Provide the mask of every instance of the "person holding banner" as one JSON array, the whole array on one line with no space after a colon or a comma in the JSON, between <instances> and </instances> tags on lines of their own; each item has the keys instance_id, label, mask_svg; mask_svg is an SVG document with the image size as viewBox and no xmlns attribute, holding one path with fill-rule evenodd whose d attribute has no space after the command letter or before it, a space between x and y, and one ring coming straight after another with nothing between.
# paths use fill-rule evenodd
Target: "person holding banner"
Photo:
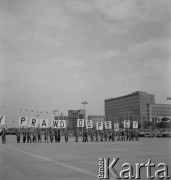
<instances>
[{"instance_id":1,"label":"person holding banner","mask_svg":"<svg viewBox=\"0 0 171 180\"><path fill-rule=\"evenodd\" d=\"M104 132L104 140L107 141L107 132Z\"/></svg>"},{"instance_id":2,"label":"person holding banner","mask_svg":"<svg viewBox=\"0 0 171 180\"><path fill-rule=\"evenodd\" d=\"M103 134L104 133L100 132L100 142L103 142Z\"/></svg>"},{"instance_id":3,"label":"person holding banner","mask_svg":"<svg viewBox=\"0 0 171 180\"><path fill-rule=\"evenodd\" d=\"M34 130L33 133L33 143L37 143L37 137L36 130Z\"/></svg>"},{"instance_id":4,"label":"person holding banner","mask_svg":"<svg viewBox=\"0 0 171 180\"><path fill-rule=\"evenodd\" d=\"M109 142L112 141L112 132L110 130L109 135Z\"/></svg>"},{"instance_id":5,"label":"person holding banner","mask_svg":"<svg viewBox=\"0 0 171 180\"><path fill-rule=\"evenodd\" d=\"M68 132L69 131L65 130L65 142L68 142Z\"/></svg>"},{"instance_id":6,"label":"person holding banner","mask_svg":"<svg viewBox=\"0 0 171 180\"><path fill-rule=\"evenodd\" d=\"M75 134L75 142L78 142L78 131L76 129Z\"/></svg>"},{"instance_id":7,"label":"person holding banner","mask_svg":"<svg viewBox=\"0 0 171 180\"><path fill-rule=\"evenodd\" d=\"M135 132L135 140L138 141L139 139L139 135L137 129Z\"/></svg>"},{"instance_id":8,"label":"person holding banner","mask_svg":"<svg viewBox=\"0 0 171 180\"><path fill-rule=\"evenodd\" d=\"M55 142L57 143L58 136L57 131L57 129L55 129Z\"/></svg>"},{"instance_id":9,"label":"person holding banner","mask_svg":"<svg viewBox=\"0 0 171 180\"><path fill-rule=\"evenodd\" d=\"M59 129L58 131L57 136L57 142L61 143L60 142L61 138L61 134Z\"/></svg>"},{"instance_id":10,"label":"person holding banner","mask_svg":"<svg viewBox=\"0 0 171 180\"><path fill-rule=\"evenodd\" d=\"M23 143L25 143L26 139L26 131L24 129L22 134L23 136Z\"/></svg>"},{"instance_id":11,"label":"person holding banner","mask_svg":"<svg viewBox=\"0 0 171 180\"><path fill-rule=\"evenodd\" d=\"M48 132L46 128L44 134L44 139L45 143L48 143Z\"/></svg>"},{"instance_id":12,"label":"person holding banner","mask_svg":"<svg viewBox=\"0 0 171 180\"><path fill-rule=\"evenodd\" d=\"M42 141L41 135L41 131L39 129L37 134L38 138L38 143L41 143Z\"/></svg>"},{"instance_id":13,"label":"person holding banner","mask_svg":"<svg viewBox=\"0 0 171 180\"><path fill-rule=\"evenodd\" d=\"M88 142L88 135L86 131L85 132L85 142Z\"/></svg>"},{"instance_id":14,"label":"person holding banner","mask_svg":"<svg viewBox=\"0 0 171 180\"><path fill-rule=\"evenodd\" d=\"M31 131L32 130L28 129L27 134L27 143L31 143Z\"/></svg>"},{"instance_id":15,"label":"person holding banner","mask_svg":"<svg viewBox=\"0 0 171 180\"><path fill-rule=\"evenodd\" d=\"M98 142L98 131L96 129L95 134L96 138L96 142Z\"/></svg>"},{"instance_id":16,"label":"person holding banner","mask_svg":"<svg viewBox=\"0 0 171 180\"><path fill-rule=\"evenodd\" d=\"M53 131L54 130L50 129L50 141L52 144L53 140Z\"/></svg>"},{"instance_id":17,"label":"person holding banner","mask_svg":"<svg viewBox=\"0 0 171 180\"><path fill-rule=\"evenodd\" d=\"M6 142L6 132L5 128L3 128L1 134L2 132L2 143L5 144Z\"/></svg>"},{"instance_id":18,"label":"person holding banner","mask_svg":"<svg viewBox=\"0 0 171 180\"><path fill-rule=\"evenodd\" d=\"M112 130L112 139L111 137L113 143L114 140L115 142L115 132L116 131Z\"/></svg>"},{"instance_id":19,"label":"person holding banner","mask_svg":"<svg viewBox=\"0 0 171 180\"><path fill-rule=\"evenodd\" d=\"M20 137L21 133L20 135L20 130L18 129L16 133L17 143L20 143Z\"/></svg>"},{"instance_id":20,"label":"person holding banner","mask_svg":"<svg viewBox=\"0 0 171 180\"><path fill-rule=\"evenodd\" d=\"M90 140L91 138L90 142L94 142L94 134L92 130L90 133Z\"/></svg>"},{"instance_id":21,"label":"person holding banner","mask_svg":"<svg viewBox=\"0 0 171 180\"><path fill-rule=\"evenodd\" d=\"M131 130L130 135L130 141L134 141L134 135L133 130Z\"/></svg>"}]
</instances>

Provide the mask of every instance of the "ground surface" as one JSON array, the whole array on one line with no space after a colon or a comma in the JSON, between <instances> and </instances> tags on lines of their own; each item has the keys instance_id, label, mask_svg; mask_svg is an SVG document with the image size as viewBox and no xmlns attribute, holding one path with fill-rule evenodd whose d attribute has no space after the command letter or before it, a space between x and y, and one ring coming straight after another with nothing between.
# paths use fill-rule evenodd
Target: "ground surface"
<instances>
[{"instance_id":1,"label":"ground surface","mask_svg":"<svg viewBox=\"0 0 171 180\"><path fill-rule=\"evenodd\" d=\"M169 168L169 174L171 177L171 138L142 138L138 141L130 142L98 142L90 143L92 142L84 143L81 142L75 143L73 138L69 139L69 143L65 143L62 139L62 142L58 144L54 143L40 143L22 144L24 143L17 144L15 136L7 136L7 140L6 145L0 144L0 180L60 180L98 180L98 158L104 157L107 158L120 158L115 168L118 172L122 170L122 164L128 162L135 167L135 163L147 163L150 157L151 161L157 165L162 162L167 164ZM141 179L147 179L146 174L146 170L142 167L141 175ZM157 168L153 168L152 175L154 175L154 172L160 168L155 167ZM114 179L111 173L109 178ZM135 176L135 170L134 173Z\"/></svg>"}]
</instances>

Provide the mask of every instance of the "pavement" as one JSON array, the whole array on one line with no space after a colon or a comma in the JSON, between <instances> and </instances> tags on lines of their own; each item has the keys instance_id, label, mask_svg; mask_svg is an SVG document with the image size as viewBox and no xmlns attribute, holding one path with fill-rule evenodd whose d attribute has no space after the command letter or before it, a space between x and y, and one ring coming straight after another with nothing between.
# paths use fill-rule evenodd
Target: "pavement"
<instances>
[{"instance_id":1,"label":"pavement","mask_svg":"<svg viewBox=\"0 0 171 180\"><path fill-rule=\"evenodd\" d=\"M82 143L80 138L80 142L76 143L73 138L70 138L68 143L65 143L63 139L61 143L24 143L16 144L16 136L7 136L7 140L6 144L0 144L0 180L69 180L97 180L99 171L98 164L98 158L111 158L111 160L114 158L120 158L115 166L116 171L119 172L125 168L122 167L123 163L130 163L133 167L133 174L136 175L136 168L135 163L147 163L150 158L151 162L155 164L155 168L153 166L151 174L154 175L157 170L162 169L156 166L160 163L165 163L168 167L168 175L171 176L171 138L140 138L139 141L127 142L98 142L90 143L92 142ZM146 168L142 168L141 173L141 180L147 180ZM111 179L115 179L111 172L109 178Z\"/></svg>"}]
</instances>

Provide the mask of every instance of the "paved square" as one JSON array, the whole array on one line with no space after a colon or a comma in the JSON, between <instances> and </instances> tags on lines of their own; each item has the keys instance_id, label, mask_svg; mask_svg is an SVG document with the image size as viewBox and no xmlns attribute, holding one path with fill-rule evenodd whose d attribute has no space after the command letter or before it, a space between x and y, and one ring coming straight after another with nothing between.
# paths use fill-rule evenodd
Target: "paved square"
<instances>
[{"instance_id":1,"label":"paved square","mask_svg":"<svg viewBox=\"0 0 171 180\"><path fill-rule=\"evenodd\" d=\"M62 139L62 142L58 144L56 143L40 143L22 144L24 143L16 144L16 136L7 136L7 143L4 145L0 143L0 180L29 180L56 180L60 179L65 180L87 180L89 179L94 180L98 180L98 158L104 157L107 158L120 158L115 168L115 169L119 171L123 169L121 164L128 162L133 165L136 163L147 163L149 158L150 160L157 165L162 162L167 164L169 168L169 175L171 176L171 138L142 138L138 141L128 142L94 142L82 143L80 138L80 142L75 143L73 138L70 138L68 143L65 143ZM141 179L146 180L146 170L142 167L141 175ZM154 169L156 172L157 168L156 166L152 171L153 176L154 174ZM111 173L109 178L114 179Z\"/></svg>"}]
</instances>

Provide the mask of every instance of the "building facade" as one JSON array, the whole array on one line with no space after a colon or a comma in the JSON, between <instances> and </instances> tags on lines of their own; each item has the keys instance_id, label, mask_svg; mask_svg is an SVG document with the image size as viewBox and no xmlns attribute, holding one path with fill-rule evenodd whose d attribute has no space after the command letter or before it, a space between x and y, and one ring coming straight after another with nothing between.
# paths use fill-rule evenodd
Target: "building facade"
<instances>
[{"instance_id":1,"label":"building facade","mask_svg":"<svg viewBox=\"0 0 171 180\"><path fill-rule=\"evenodd\" d=\"M76 129L77 125L77 119L84 119L85 114L85 110L83 109L79 109L81 110L68 110L68 125L69 129Z\"/></svg>"},{"instance_id":2,"label":"building facade","mask_svg":"<svg viewBox=\"0 0 171 180\"><path fill-rule=\"evenodd\" d=\"M127 120L138 120L141 124L142 126L146 122L150 120L150 112L149 107L150 109L150 104L155 104L155 97L153 94L149 94L145 92L139 91L137 91L130 94L119 97L107 99L104 102L105 110L105 114L106 120L117 121L122 122L120 121Z\"/></svg>"},{"instance_id":3,"label":"building facade","mask_svg":"<svg viewBox=\"0 0 171 180\"><path fill-rule=\"evenodd\" d=\"M170 118L171 116L171 105L169 104L150 104L149 108L150 114L150 121L154 122L155 123L162 119L163 118Z\"/></svg>"},{"instance_id":4,"label":"building facade","mask_svg":"<svg viewBox=\"0 0 171 180\"><path fill-rule=\"evenodd\" d=\"M105 120L105 116L101 115L89 115L88 118L88 120L92 120L93 124L93 127L96 127L96 122L104 122Z\"/></svg>"}]
</instances>

